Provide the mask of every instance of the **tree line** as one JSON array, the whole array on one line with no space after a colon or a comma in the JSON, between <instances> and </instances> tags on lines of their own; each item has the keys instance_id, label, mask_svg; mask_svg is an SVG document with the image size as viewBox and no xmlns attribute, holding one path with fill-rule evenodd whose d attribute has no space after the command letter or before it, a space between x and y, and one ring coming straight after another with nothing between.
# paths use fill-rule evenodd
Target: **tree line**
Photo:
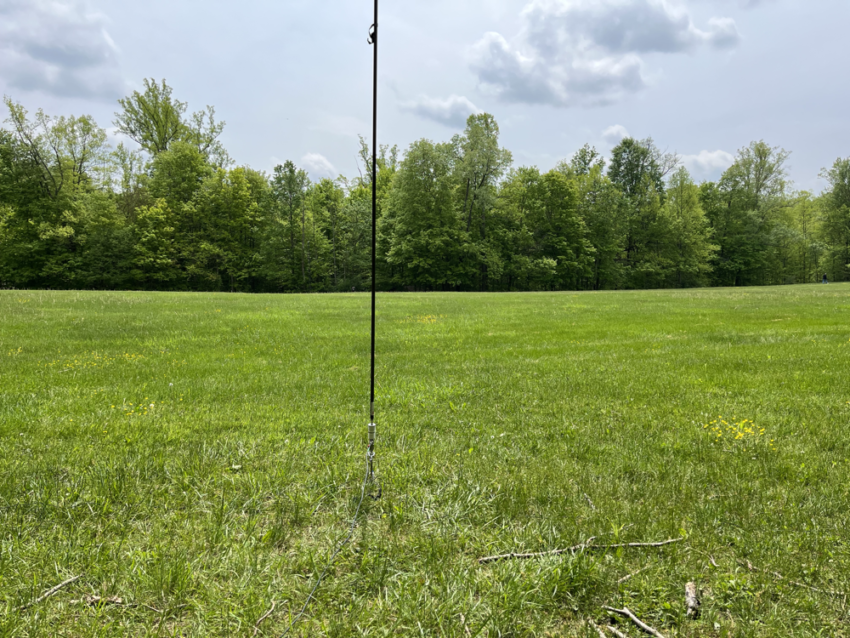
<instances>
[{"instance_id":1,"label":"tree line","mask_svg":"<svg viewBox=\"0 0 850 638\"><path fill-rule=\"evenodd\" d=\"M548 172L514 165L511 153L499 145L499 128L492 114L471 115L464 132L444 142L416 141L402 154L397 147L381 146L376 175L371 174L370 150L361 138L359 176L314 181L290 160L268 174L235 165L219 139L224 126L211 107L190 115L165 82L144 81L144 89L120 100L113 126L136 145L110 147L106 132L90 116L52 117L39 110L34 116L7 97L8 118L0 132L0 288L188 290L192 291L303 292L366 290L370 284L371 185L375 179L378 196L378 286L380 290L502 291L636 289L674 287L768 285L815 282L825 274L833 281L850 281L850 158L840 159L822 173L828 187L820 194L794 190L787 174L788 152L759 140L742 149L718 181L695 182L676 154L663 152L651 139L624 138L606 158L588 144Z\"/></svg>"}]
</instances>

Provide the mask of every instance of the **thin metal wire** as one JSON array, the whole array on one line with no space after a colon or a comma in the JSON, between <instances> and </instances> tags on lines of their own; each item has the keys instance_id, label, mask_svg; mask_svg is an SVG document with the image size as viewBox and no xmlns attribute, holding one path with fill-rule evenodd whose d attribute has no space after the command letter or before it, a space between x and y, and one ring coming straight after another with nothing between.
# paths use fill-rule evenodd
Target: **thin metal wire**
<instances>
[{"instance_id":1,"label":"thin metal wire","mask_svg":"<svg viewBox=\"0 0 850 638\"><path fill-rule=\"evenodd\" d=\"M367 458L366 471L361 488L361 493L359 501L347 535L339 544L329 560L314 586L297 616L296 616L282 635L281 638L287 636L304 615L315 594L330 568L332 567L338 555L351 540L355 531L361 507L365 497L366 489L370 476L370 469L368 460Z\"/></svg>"}]
</instances>

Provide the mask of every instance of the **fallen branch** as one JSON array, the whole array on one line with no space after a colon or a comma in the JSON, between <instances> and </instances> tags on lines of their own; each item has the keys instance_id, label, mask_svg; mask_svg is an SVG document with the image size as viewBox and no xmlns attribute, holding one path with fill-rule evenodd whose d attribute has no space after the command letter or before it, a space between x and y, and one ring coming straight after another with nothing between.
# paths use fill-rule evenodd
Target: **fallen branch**
<instances>
[{"instance_id":1,"label":"fallen branch","mask_svg":"<svg viewBox=\"0 0 850 638\"><path fill-rule=\"evenodd\" d=\"M253 636L257 636L260 630L260 626L266 619L270 617L275 610L276 606L276 602L272 600L271 608L262 615L255 624Z\"/></svg>"},{"instance_id":2,"label":"fallen branch","mask_svg":"<svg viewBox=\"0 0 850 638\"><path fill-rule=\"evenodd\" d=\"M81 599L69 601L72 604L83 604L94 607L101 605L125 606L124 600L118 596L104 598L96 595L88 596ZM127 605L133 607L137 605Z\"/></svg>"},{"instance_id":3,"label":"fallen branch","mask_svg":"<svg viewBox=\"0 0 850 638\"><path fill-rule=\"evenodd\" d=\"M592 537L583 543L569 548L550 551L537 553L529 553L521 554L515 553L485 557L478 560L479 564L486 564L494 562L498 562L503 560L516 559L522 560L547 556L555 556L569 553L573 553L592 546L590 544L596 537Z\"/></svg>"},{"instance_id":4,"label":"fallen branch","mask_svg":"<svg viewBox=\"0 0 850 638\"><path fill-rule=\"evenodd\" d=\"M512 553L481 558L478 560L479 564L485 564L513 559L522 560L567 554L569 553L573 554L582 551L594 551L625 548L649 548L660 547L684 541L684 537L665 541L650 543L627 543L607 545L589 545L590 539L584 543L568 548L543 552L531 553Z\"/></svg>"},{"instance_id":5,"label":"fallen branch","mask_svg":"<svg viewBox=\"0 0 850 638\"><path fill-rule=\"evenodd\" d=\"M588 624L596 631L599 637L600 638L607 638L603 631L602 630L594 621L590 620L587 620Z\"/></svg>"},{"instance_id":6,"label":"fallen branch","mask_svg":"<svg viewBox=\"0 0 850 638\"><path fill-rule=\"evenodd\" d=\"M46 600L54 595L64 588L72 584L81 578L82 578L82 573L66 580L43 593L43 594L30 603L24 605L19 607L19 611L24 611L29 608Z\"/></svg>"},{"instance_id":7,"label":"fallen branch","mask_svg":"<svg viewBox=\"0 0 850 638\"><path fill-rule=\"evenodd\" d=\"M629 638L628 636L624 634L614 627L607 624L606 628L617 638Z\"/></svg>"},{"instance_id":8,"label":"fallen branch","mask_svg":"<svg viewBox=\"0 0 850 638\"><path fill-rule=\"evenodd\" d=\"M638 627L645 632L658 638L665 638L662 634L652 627L644 623L633 614L629 609L625 607L621 610L606 606L602 606L605 610L625 617L629 619Z\"/></svg>"},{"instance_id":9,"label":"fallen branch","mask_svg":"<svg viewBox=\"0 0 850 638\"><path fill-rule=\"evenodd\" d=\"M140 604L140 606L150 610L157 614L161 615L165 613L165 612L154 607L146 604ZM180 605L182 606L175 607L174 610L178 609L187 605Z\"/></svg>"},{"instance_id":10,"label":"fallen branch","mask_svg":"<svg viewBox=\"0 0 850 638\"><path fill-rule=\"evenodd\" d=\"M796 581L786 579L784 576L777 572L760 569L754 566L748 561L744 562L739 560L739 564L746 567L749 571L762 573L774 576L777 580L784 580L794 586L808 589L815 592L837 597L845 597L847 593L821 589Z\"/></svg>"}]
</instances>

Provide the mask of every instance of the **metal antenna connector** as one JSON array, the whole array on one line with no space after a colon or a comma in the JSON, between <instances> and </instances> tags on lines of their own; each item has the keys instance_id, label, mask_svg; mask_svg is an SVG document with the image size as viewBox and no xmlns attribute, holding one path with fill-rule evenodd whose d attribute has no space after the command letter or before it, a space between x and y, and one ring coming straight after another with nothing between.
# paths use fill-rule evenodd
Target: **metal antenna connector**
<instances>
[{"instance_id":1,"label":"metal antenna connector","mask_svg":"<svg viewBox=\"0 0 850 638\"><path fill-rule=\"evenodd\" d=\"M369 464L369 471L370 479L374 477L374 470L373 466L375 455L375 446L377 430L377 424L373 422L368 424L368 447L367 456Z\"/></svg>"},{"instance_id":2,"label":"metal antenna connector","mask_svg":"<svg viewBox=\"0 0 850 638\"><path fill-rule=\"evenodd\" d=\"M374 470L375 450L375 444L377 436L377 424L371 421L368 426L368 438L369 442L367 450L367 460L368 468L367 477L369 482L378 484L377 493L370 496L375 500L380 499L382 494L382 488L379 481L376 479Z\"/></svg>"}]
</instances>

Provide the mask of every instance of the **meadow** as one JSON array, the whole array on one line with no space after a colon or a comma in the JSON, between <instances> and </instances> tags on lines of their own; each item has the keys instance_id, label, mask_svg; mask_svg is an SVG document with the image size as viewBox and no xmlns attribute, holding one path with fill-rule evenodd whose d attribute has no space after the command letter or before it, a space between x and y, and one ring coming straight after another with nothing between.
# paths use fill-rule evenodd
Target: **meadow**
<instances>
[{"instance_id":1,"label":"meadow","mask_svg":"<svg viewBox=\"0 0 850 638\"><path fill-rule=\"evenodd\" d=\"M626 619L612 619L602 606L626 607L665 636L850 636L846 592L850 592L850 431L850 285L636 292L505 294L388 294L379 296L378 398L380 500L365 498L356 531L290 636L597 637L589 620L633 637L643 635ZM368 414L368 297L364 295L272 295L0 291L0 636L282 636L299 610L340 538L344 537L361 495ZM478 559L492 554L547 551L586 543L608 544L684 539L664 547L577 551L557 556L479 564ZM696 621L686 616L684 586L691 580L701 589L702 614ZM76 575L80 578L40 602L42 593Z\"/></svg>"}]
</instances>

